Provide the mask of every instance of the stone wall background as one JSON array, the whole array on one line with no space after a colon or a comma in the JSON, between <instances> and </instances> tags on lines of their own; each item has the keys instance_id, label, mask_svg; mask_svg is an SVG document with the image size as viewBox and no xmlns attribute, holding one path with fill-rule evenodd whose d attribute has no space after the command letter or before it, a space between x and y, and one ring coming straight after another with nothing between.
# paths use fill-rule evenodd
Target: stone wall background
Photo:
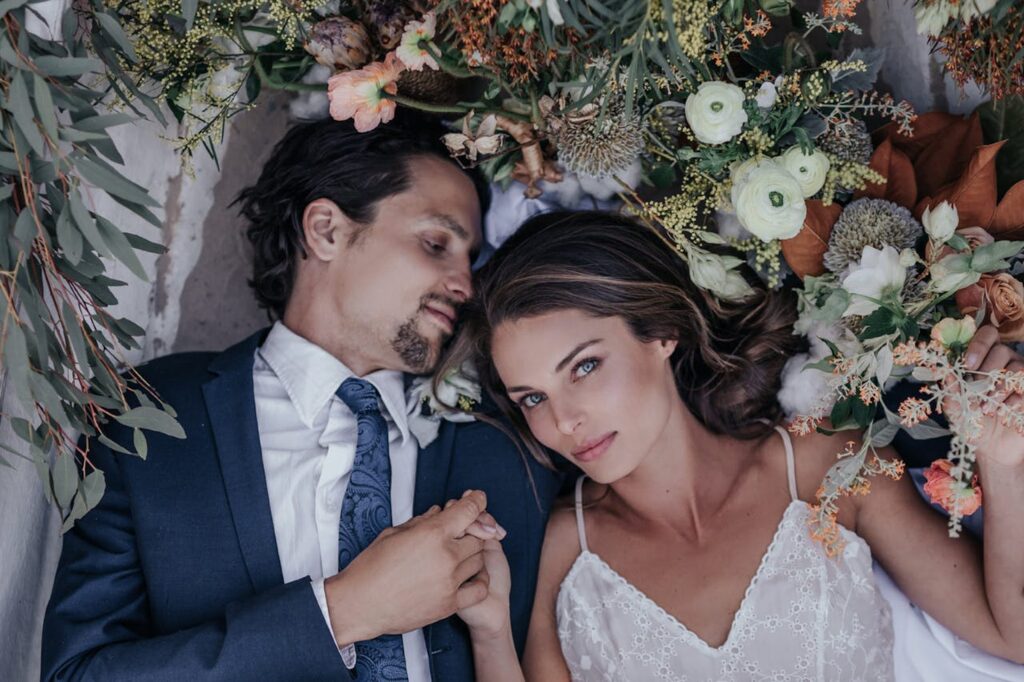
<instances>
[{"instance_id":1,"label":"stone wall background","mask_svg":"<svg viewBox=\"0 0 1024 682\"><path fill-rule=\"evenodd\" d=\"M253 181L275 142L282 136L290 121L289 97L282 95L264 98L258 107L233 119L219 147L220 169L201 152L196 155L192 174L185 172L167 139L176 137L176 131L147 122L115 128L115 139L134 180L146 186L165 206L162 232L156 230L98 194L93 204L116 223L165 244L169 251L160 257L142 254L150 280L142 283L122 267L115 266L110 276L130 282L118 291L117 315L125 315L147 329L143 348L128 355L133 363L172 352L222 349L266 324L267 318L256 306L247 287L249 257L243 222L229 205L240 189ZM60 545L59 520L46 503L32 463L19 460L10 468L0 467L0 649L0 680L38 680L41 618L50 590ZM910 101L918 111L943 110L958 113L970 111L983 99L976 90L963 95L943 76L924 39L916 34L911 0L866 0L857 14L865 33L852 42L886 48L887 55L878 86ZM18 449L20 445L5 421L0 421L0 443ZM0 379L0 398L4 414L15 408Z\"/></svg>"}]
</instances>

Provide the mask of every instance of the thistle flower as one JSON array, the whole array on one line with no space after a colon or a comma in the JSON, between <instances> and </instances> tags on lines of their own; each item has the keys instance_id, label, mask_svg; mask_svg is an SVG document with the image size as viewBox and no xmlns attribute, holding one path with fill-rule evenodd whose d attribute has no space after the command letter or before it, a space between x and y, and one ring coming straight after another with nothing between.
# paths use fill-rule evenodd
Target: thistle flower
<instances>
[{"instance_id":1,"label":"thistle flower","mask_svg":"<svg viewBox=\"0 0 1024 682\"><path fill-rule=\"evenodd\" d=\"M815 140L815 144L823 151L832 154L842 160L851 161L863 164L869 164L874 149L865 123L858 119L852 119L839 126L831 127L822 135Z\"/></svg>"},{"instance_id":2,"label":"thistle flower","mask_svg":"<svg viewBox=\"0 0 1024 682\"><path fill-rule=\"evenodd\" d=\"M307 52L315 58L317 62L338 71L358 69L365 65L370 59L371 49L369 36L363 25L344 16L338 16L323 20L314 25L304 46Z\"/></svg>"},{"instance_id":3,"label":"thistle flower","mask_svg":"<svg viewBox=\"0 0 1024 682\"><path fill-rule=\"evenodd\" d=\"M923 228L913 217L909 210L894 203L880 199L863 198L855 201L846 206L833 228L824 257L824 264L828 270L838 273L860 260L864 247L869 246L879 249L891 245L898 251L913 247L918 238L923 234Z\"/></svg>"},{"instance_id":4,"label":"thistle flower","mask_svg":"<svg viewBox=\"0 0 1024 682\"><path fill-rule=\"evenodd\" d=\"M621 97L613 94L603 114L599 105L591 104L562 115L549 114L547 124L558 149L558 159L567 170L580 174L589 175L599 179L625 172L639 156L645 147L640 120L637 116L626 117L624 102Z\"/></svg>"}]
</instances>

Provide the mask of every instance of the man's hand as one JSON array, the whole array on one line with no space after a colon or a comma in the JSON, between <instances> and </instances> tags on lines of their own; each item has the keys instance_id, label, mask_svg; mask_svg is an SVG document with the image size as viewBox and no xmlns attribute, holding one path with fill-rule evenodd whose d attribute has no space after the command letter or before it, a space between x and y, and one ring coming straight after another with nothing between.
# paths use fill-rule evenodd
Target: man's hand
<instances>
[{"instance_id":1,"label":"man's hand","mask_svg":"<svg viewBox=\"0 0 1024 682\"><path fill-rule=\"evenodd\" d=\"M485 513L486 497L482 491L468 491L462 498L442 510L435 506L422 515L394 528L386 529L339 574L325 581L325 589L332 628L339 646L372 639L382 634L404 633L443 619L487 597L487 585L480 581L471 581L484 567L482 536L498 537L499 528L479 520L491 520Z\"/></svg>"}]
</instances>

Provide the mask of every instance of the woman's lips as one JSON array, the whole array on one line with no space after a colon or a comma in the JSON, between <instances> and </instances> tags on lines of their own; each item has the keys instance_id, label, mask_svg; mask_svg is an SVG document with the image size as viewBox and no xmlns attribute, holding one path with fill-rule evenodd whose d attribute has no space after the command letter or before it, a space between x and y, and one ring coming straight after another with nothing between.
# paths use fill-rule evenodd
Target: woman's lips
<instances>
[{"instance_id":1,"label":"woman's lips","mask_svg":"<svg viewBox=\"0 0 1024 682\"><path fill-rule=\"evenodd\" d=\"M617 432L611 432L595 441L590 441L572 452L572 456L579 461L584 462L593 461L602 455L610 446L617 435Z\"/></svg>"}]
</instances>

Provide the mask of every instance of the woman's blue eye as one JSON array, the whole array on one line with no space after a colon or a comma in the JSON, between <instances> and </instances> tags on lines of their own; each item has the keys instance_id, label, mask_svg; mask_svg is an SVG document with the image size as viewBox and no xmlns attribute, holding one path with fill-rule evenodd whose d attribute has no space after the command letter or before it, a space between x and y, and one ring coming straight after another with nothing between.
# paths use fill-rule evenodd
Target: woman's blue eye
<instances>
[{"instance_id":1,"label":"woman's blue eye","mask_svg":"<svg viewBox=\"0 0 1024 682\"><path fill-rule=\"evenodd\" d=\"M575 366L573 372L573 378L582 378L595 370L599 366L600 362L597 358L589 358L582 361Z\"/></svg>"},{"instance_id":2,"label":"woman's blue eye","mask_svg":"<svg viewBox=\"0 0 1024 682\"><path fill-rule=\"evenodd\" d=\"M534 407L540 403L542 399L539 394L534 393L524 396L519 402L520 406L528 409Z\"/></svg>"}]
</instances>

